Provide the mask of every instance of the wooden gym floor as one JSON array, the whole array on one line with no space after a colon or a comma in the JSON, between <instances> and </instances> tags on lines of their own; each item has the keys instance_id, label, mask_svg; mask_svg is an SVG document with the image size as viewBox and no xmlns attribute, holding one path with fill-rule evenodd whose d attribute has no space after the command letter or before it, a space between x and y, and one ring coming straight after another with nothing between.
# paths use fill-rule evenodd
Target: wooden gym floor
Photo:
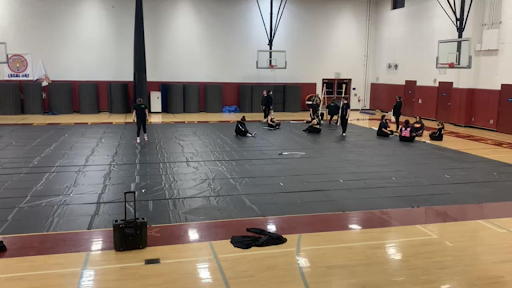
<instances>
[{"instance_id":1,"label":"wooden gym floor","mask_svg":"<svg viewBox=\"0 0 512 288\"><path fill-rule=\"evenodd\" d=\"M439 287L443 288L466 287L512 287L512 202L462 205L276 217L190 223L149 227L148 246L146 250L118 253L112 251L112 231L104 230L7 236L0 236L0 240L6 241L9 251L0 255L0 287L255 287ZM448 125L445 141L429 145L437 145L490 159L512 164L512 136L489 131ZM130 115L101 114L87 117L80 115L63 116L0 117L0 124L33 124L37 125L104 122L119 123L130 122ZM285 235L289 241L281 246L241 250L233 248L229 242L231 236L248 234L243 230L250 227L259 227ZM151 122L208 122L235 121L241 115L203 114L173 116L175 115L152 115ZM350 124L377 128L379 115L352 113ZM279 120L299 120L307 117L307 113L277 113ZM160 264L144 265L147 259L159 259ZM246 114L249 120L260 120L260 114ZM427 127L435 128L435 122L426 121Z\"/></svg>"}]
</instances>

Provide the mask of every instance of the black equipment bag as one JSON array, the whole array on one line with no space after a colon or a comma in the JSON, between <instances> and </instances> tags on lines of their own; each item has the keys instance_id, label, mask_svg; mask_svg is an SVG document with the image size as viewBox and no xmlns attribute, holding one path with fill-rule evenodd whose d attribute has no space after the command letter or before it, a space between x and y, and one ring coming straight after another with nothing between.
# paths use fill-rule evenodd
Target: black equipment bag
<instances>
[{"instance_id":1,"label":"black equipment bag","mask_svg":"<svg viewBox=\"0 0 512 288\"><path fill-rule=\"evenodd\" d=\"M147 247L147 220L142 217L137 219L136 200L136 192L131 191L129 192L125 192L124 195L125 215L123 220L114 220L113 223L114 249L117 251L121 251L143 249ZM133 219L127 219L127 194L133 194L133 199L134 214Z\"/></svg>"},{"instance_id":2,"label":"black equipment bag","mask_svg":"<svg viewBox=\"0 0 512 288\"><path fill-rule=\"evenodd\" d=\"M7 248L3 241L0 241L0 253L6 252L7 250Z\"/></svg>"}]
</instances>

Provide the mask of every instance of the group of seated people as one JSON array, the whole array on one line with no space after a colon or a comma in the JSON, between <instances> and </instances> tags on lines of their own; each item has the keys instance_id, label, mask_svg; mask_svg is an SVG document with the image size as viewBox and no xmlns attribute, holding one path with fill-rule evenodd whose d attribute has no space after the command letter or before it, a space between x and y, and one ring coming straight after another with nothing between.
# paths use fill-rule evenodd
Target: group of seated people
<instances>
[{"instance_id":1,"label":"group of seated people","mask_svg":"<svg viewBox=\"0 0 512 288\"><path fill-rule=\"evenodd\" d=\"M400 141L405 142L414 142L416 137L422 137L425 129L425 125L420 117L416 117L415 122L411 124L409 120L405 120L404 124L399 131L394 131L389 129L390 125L388 119L386 119L386 115L381 115L381 121L377 130L377 136L382 137L389 137L397 133ZM432 141L443 141L444 123L441 121L437 122L438 129L435 131L430 133L429 136Z\"/></svg>"},{"instance_id":2,"label":"group of seated people","mask_svg":"<svg viewBox=\"0 0 512 288\"><path fill-rule=\"evenodd\" d=\"M242 137L252 137L257 133L250 133L245 123L246 122L246 118L244 115L237 123L235 129L235 134ZM274 130L280 129L281 125L281 122L275 120L273 110L270 110L266 121L267 123L267 127Z\"/></svg>"},{"instance_id":3,"label":"group of seated people","mask_svg":"<svg viewBox=\"0 0 512 288\"><path fill-rule=\"evenodd\" d=\"M304 121L309 124L307 128L303 130L304 132L317 134L321 134L322 116L318 113L313 117L312 117L310 121ZM242 137L254 137L256 133L250 133L245 123L247 118L244 116L237 122L235 129L235 134ZM275 120L273 111L271 109L269 115L267 119L267 127L274 130L280 129L281 125L281 122Z\"/></svg>"},{"instance_id":4,"label":"group of seated people","mask_svg":"<svg viewBox=\"0 0 512 288\"><path fill-rule=\"evenodd\" d=\"M397 131L390 130L389 120L386 119L386 115L382 115L380 123L376 133L380 137L389 137L397 133L401 142L414 142L416 137L422 137L425 129L425 125L420 117L416 117L416 121L411 125L410 120L405 120L404 125ZM305 121L310 125L302 131L309 133L320 134L322 130L322 121L323 115L317 112L314 116L311 115L311 121ZM244 137L252 137L257 133L250 133L245 124L246 120L245 115L237 123L235 130L236 135ZM437 122L438 129L435 131L430 133L429 136L432 141L443 141L444 123L441 121ZM275 120L273 111L271 109L267 119L267 127L275 130L280 129L281 123Z\"/></svg>"}]
</instances>

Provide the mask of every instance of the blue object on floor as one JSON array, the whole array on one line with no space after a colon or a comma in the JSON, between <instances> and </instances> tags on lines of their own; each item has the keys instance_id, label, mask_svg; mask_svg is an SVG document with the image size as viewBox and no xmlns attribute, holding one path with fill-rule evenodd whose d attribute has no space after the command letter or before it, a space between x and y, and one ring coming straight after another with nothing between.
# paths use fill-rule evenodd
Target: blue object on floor
<instances>
[{"instance_id":1,"label":"blue object on floor","mask_svg":"<svg viewBox=\"0 0 512 288\"><path fill-rule=\"evenodd\" d=\"M359 112L362 114L375 115L376 115L376 113L372 111L363 111L365 110Z\"/></svg>"},{"instance_id":2,"label":"blue object on floor","mask_svg":"<svg viewBox=\"0 0 512 288\"><path fill-rule=\"evenodd\" d=\"M224 106L223 109L223 113L239 113L240 111L238 107L236 106Z\"/></svg>"}]
</instances>

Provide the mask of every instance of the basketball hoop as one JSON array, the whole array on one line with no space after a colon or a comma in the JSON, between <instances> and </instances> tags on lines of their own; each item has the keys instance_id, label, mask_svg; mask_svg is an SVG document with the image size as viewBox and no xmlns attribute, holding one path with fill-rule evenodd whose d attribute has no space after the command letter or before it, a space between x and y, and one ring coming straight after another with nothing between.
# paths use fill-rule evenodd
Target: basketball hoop
<instances>
[{"instance_id":1,"label":"basketball hoop","mask_svg":"<svg viewBox=\"0 0 512 288\"><path fill-rule=\"evenodd\" d=\"M276 71L277 67L276 65L269 65L269 68L271 71L272 72Z\"/></svg>"},{"instance_id":2,"label":"basketball hoop","mask_svg":"<svg viewBox=\"0 0 512 288\"><path fill-rule=\"evenodd\" d=\"M439 63L438 66L439 75L446 75L447 73L448 68L454 68L455 66L456 65L452 62L448 63Z\"/></svg>"}]
</instances>

